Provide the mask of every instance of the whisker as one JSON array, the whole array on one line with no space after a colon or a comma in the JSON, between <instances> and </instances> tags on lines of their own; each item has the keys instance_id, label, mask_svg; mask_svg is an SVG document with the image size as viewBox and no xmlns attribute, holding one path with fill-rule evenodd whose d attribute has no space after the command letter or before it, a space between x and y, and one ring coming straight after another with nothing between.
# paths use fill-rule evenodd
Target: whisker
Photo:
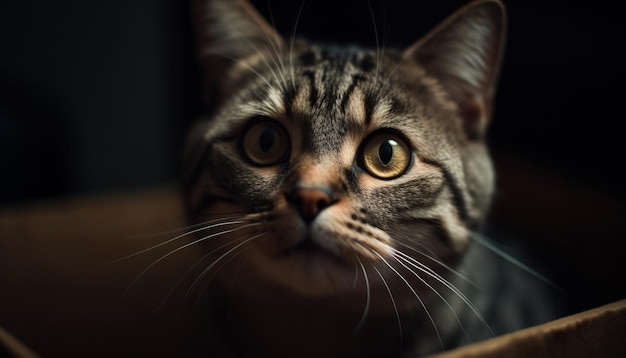
<instances>
[{"instance_id":1,"label":"whisker","mask_svg":"<svg viewBox=\"0 0 626 358\"><path fill-rule=\"evenodd\" d=\"M192 283L185 293L179 306L177 316L176 314L175 326L180 326L185 316L186 307L188 307L194 291L199 291L195 302L189 312L194 312L199 304L202 302L202 292L205 291L218 270L246 250L248 248L244 248L242 251L234 253L215 270L204 286L202 290L198 290L197 286L200 284L200 280L204 280L209 271L222 259L224 255L228 255L232 251L230 250L221 256L215 261L210 264L209 267L205 268L195 280ZM211 252L214 253L219 249L220 249L230 245L235 245L238 241L241 245L246 239L241 238L231 242L230 242ZM210 255L205 255L193 265L196 266L205 260ZM237 247L233 247L232 250L237 249Z\"/></svg>"},{"instance_id":2,"label":"whisker","mask_svg":"<svg viewBox=\"0 0 626 358\"><path fill-rule=\"evenodd\" d=\"M412 269L406 266L401 260L403 260L410 264L405 258L399 257L394 257L399 264L401 265L415 276L434 293L439 297L450 310L450 311L459 325L465 336L471 341L471 339L469 335L457 314L454 309L449 303L433 286L428 283ZM442 349L444 349L443 342L442 344ZM411 266L420 269L414 265ZM424 273L426 271L420 270Z\"/></svg>"},{"instance_id":3,"label":"whisker","mask_svg":"<svg viewBox=\"0 0 626 358\"><path fill-rule=\"evenodd\" d=\"M208 54L216 55L221 57L232 61L242 66L254 74L261 80L270 88L275 89L274 85L270 83L267 79L252 67L244 62L237 58L220 53L218 53L208 52ZM268 66L270 65L266 63Z\"/></svg>"},{"instance_id":4,"label":"whisker","mask_svg":"<svg viewBox=\"0 0 626 358\"><path fill-rule=\"evenodd\" d=\"M354 335L358 333L362 327L369 313L371 296L369 279L364 265L362 261L359 257L355 255L356 258L360 266L364 276L364 280L366 285L366 302L362 316L354 331Z\"/></svg>"},{"instance_id":5,"label":"whisker","mask_svg":"<svg viewBox=\"0 0 626 358\"><path fill-rule=\"evenodd\" d=\"M280 43L277 44L274 40L268 33L264 32L265 41L270 44L272 52L271 55L271 60L275 63L275 67L270 66L270 64L266 61L264 61L268 68L272 73L274 77L281 85L282 89L286 89L287 84L287 80L285 76L285 66L283 61L283 57L281 54ZM268 2L268 8L270 20L272 27L276 30L272 9Z\"/></svg>"},{"instance_id":6,"label":"whisker","mask_svg":"<svg viewBox=\"0 0 626 358\"><path fill-rule=\"evenodd\" d=\"M371 18L374 32L376 47L376 64L374 77L373 77L376 82L378 82L378 76L380 69L381 64L383 55L380 44L378 30L374 13L371 4L368 0L367 3ZM371 82L369 91L371 92L375 82Z\"/></svg>"},{"instance_id":7,"label":"whisker","mask_svg":"<svg viewBox=\"0 0 626 358\"><path fill-rule=\"evenodd\" d=\"M203 256L198 260L190 267L186 271L181 277L178 281L168 293L161 303L157 308L157 311L163 307L167 301L173 294L177 289L186 277L198 266L205 260L212 255L218 251L226 247L235 244L232 242L228 242L211 251ZM239 239L240 241L244 239Z\"/></svg>"},{"instance_id":8,"label":"whisker","mask_svg":"<svg viewBox=\"0 0 626 358\"><path fill-rule=\"evenodd\" d=\"M400 345L402 348L403 344L403 333L402 326L399 313L397 307L397 306L390 288L383 276L380 272L375 266L374 268L375 270L381 279L386 288L392 303L397 320L400 336Z\"/></svg>"},{"instance_id":9,"label":"whisker","mask_svg":"<svg viewBox=\"0 0 626 358\"><path fill-rule=\"evenodd\" d=\"M183 232L200 227L205 225L209 225L220 220L230 220L235 219L242 216L246 214L245 212L223 212L225 213L220 213L204 214L214 216L221 215L219 216L232 215L237 215L239 216L227 217L222 217L218 219L210 220L179 228L164 231L156 232L146 234L132 235L128 237L131 239L136 239L151 238L160 236L164 236Z\"/></svg>"},{"instance_id":10,"label":"whisker","mask_svg":"<svg viewBox=\"0 0 626 358\"><path fill-rule=\"evenodd\" d=\"M283 72L284 66L282 63L279 49L276 43L270 34L262 28L258 28L262 34L266 43L270 46L268 49L272 60L271 62L263 55L260 56L261 60L273 77L275 79L281 84L283 89L287 82ZM271 84L269 80L264 77L251 67L239 59L224 55L218 51L214 51L209 53L223 57L243 66L255 74L267 84L269 88L276 90L275 86ZM243 33L233 26L232 30L238 39L242 39L256 54L261 54L264 52L258 47Z\"/></svg>"},{"instance_id":11,"label":"whisker","mask_svg":"<svg viewBox=\"0 0 626 358\"><path fill-rule=\"evenodd\" d=\"M190 287L187 291L185 295L184 301L188 300L191 294L196 288L201 280L203 280L210 270L224 258L237 249L253 240L254 240L268 233L260 233L242 241L221 255L200 273L200 274L193 282Z\"/></svg>"},{"instance_id":12,"label":"whisker","mask_svg":"<svg viewBox=\"0 0 626 358\"><path fill-rule=\"evenodd\" d=\"M293 60L293 54L294 56L293 47L294 47L297 30L301 16L304 5L306 1L303 0L300 5L298 12L296 16L294 24L290 38L289 49L289 60L291 76L292 88L294 89L296 88L295 79L295 68Z\"/></svg>"},{"instance_id":13,"label":"whisker","mask_svg":"<svg viewBox=\"0 0 626 358\"><path fill-rule=\"evenodd\" d=\"M431 323L437 336L441 346L443 350L444 348L443 341L441 335L433 318L428 309L421 298L408 281L391 265L378 253L374 251L371 251L374 253L381 259L383 263L393 271L405 284L418 300L423 309ZM421 280L423 280L418 275L417 277ZM412 272L414 271L408 270Z\"/></svg>"},{"instance_id":14,"label":"whisker","mask_svg":"<svg viewBox=\"0 0 626 358\"><path fill-rule=\"evenodd\" d=\"M453 309L444 297L421 277L415 272L400 261L401 259L408 264L433 278L457 295L470 309L480 321L487 332L492 336L495 335L476 307L461 291L440 275L427 266L402 252L392 248L398 256L394 256L400 264L415 275L420 281L431 289L436 295L440 297L449 308L465 334L469 338L470 338Z\"/></svg>"},{"instance_id":15,"label":"whisker","mask_svg":"<svg viewBox=\"0 0 626 358\"><path fill-rule=\"evenodd\" d=\"M444 284L446 287L467 300L466 303L471 304L467 298L462 292L452 285L442 276L431 268L408 255L403 252L393 248L391 248L394 252L396 254L400 255L406 262L411 264L416 268L432 277L442 284Z\"/></svg>"},{"instance_id":16,"label":"whisker","mask_svg":"<svg viewBox=\"0 0 626 358\"><path fill-rule=\"evenodd\" d=\"M413 246L407 244L400 241L396 242L402 246L419 254L438 264L453 274L467 282L474 287L482 290L483 288L477 283L468 277L468 276L463 274L458 270L447 264L440 259L436 257L432 251L429 254L423 251L419 250ZM423 245L419 244L422 247L429 251L428 248ZM430 269L427 265L426 268Z\"/></svg>"},{"instance_id":17,"label":"whisker","mask_svg":"<svg viewBox=\"0 0 626 358\"><path fill-rule=\"evenodd\" d=\"M197 291L198 294L192 308L191 307L191 312L194 312L199 304L203 303L202 297L202 293L207 291L212 280L217 274L220 269L225 266L239 255L243 254L246 250L250 249L250 246L244 246L241 250L227 254L228 258L220 263L220 265L215 267L211 275L208 276L209 271L203 272L201 280L205 281L201 290L197 286L200 286L201 282L199 281L196 287L192 286L190 290L189 289L185 295L184 304L180 306L179 313L179 317L183 317L183 309L187 306L190 299L193 291ZM237 241L244 240L241 239Z\"/></svg>"},{"instance_id":18,"label":"whisker","mask_svg":"<svg viewBox=\"0 0 626 358\"><path fill-rule=\"evenodd\" d=\"M129 285L123 293L122 296L124 296L141 277L148 271L153 267L163 260L177 252L194 245L200 242L205 241L214 237L227 234L244 229L245 228L258 225L261 225L261 223L251 223L249 224L243 225L234 229L223 231L209 235L193 241L177 248L162 256L153 262L140 273Z\"/></svg>"},{"instance_id":19,"label":"whisker","mask_svg":"<svg viewBox=\"0 0 626 358\"><path fill-rule=\"evenodd\" d=\"M168 244L172 242L182 238L196 233L201 231L208 230L221 226L230 225L234 225L249 222L248 220L237 220L233 221L229 221L212 224L208 226L203 226L176 236L173 238L160 243L132 254L128 255L122 257L108 262L103 265L108 265L116 263L142 254ZM221 220L230 220L233 218L228 218L224 219L215 220L208 223L215 222Z\"/></svg>"},{"instance_id":20,"label":"whisker","mask_svg":"<svg viewBox=\"0 0 626 358\"><path fill-rule=\"evenodd\" d=\"M272 51L271 56L271 60L274 62L275 66L274 68L270 68L269 64L265 61L264 61L272 73L275 79L280 83L282 89L286 89L287 84L287 80L285 76L285 67L281 53L280 48L281 46L275 42L269 34L264 33L266 42L270 44ZM271 24L272 22L272 27L276 30L272 9L268 2L268 8Z\"/></svg>"},{"instance_id":21,"label":"whisker","mask_svg":"<svg viewBox=\"0 0 626 358\"><path fill-rule=\"evenodd\" d=\"M547 278L507 253L496 246L495 243L485 236L477 232L473 232L473 237L474 241L491 251L493 253L509 262L515 266L548 285L562 292L565 290Z\"/></svg>"}]
</instances>

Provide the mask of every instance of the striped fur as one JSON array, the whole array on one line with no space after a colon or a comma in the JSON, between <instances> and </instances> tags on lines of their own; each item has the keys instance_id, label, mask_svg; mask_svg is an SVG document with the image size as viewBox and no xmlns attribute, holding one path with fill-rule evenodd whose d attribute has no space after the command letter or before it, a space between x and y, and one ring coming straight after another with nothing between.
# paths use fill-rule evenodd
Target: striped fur
<instances>
[{"instance_id":1,"label":"striped fur","mask_svg":"<svg viewBox=\"0 0 626 358\"><path fill-rule=\"evenodd\" d=\"M477 1L458 11L438 28L406 50L372 50L283 40L245 1L195 1L200 52L213 105L210 116L200 121L190 135L186 158L184 190L189 216L194 223L237 215L242 224L232 231L214 229L206 244L214 262L222 260L209 293L222 310L214 315L212 354L244 355L258 349L274 356L340 356L369 353L381 356L434 349L450 348L449 337L456 337L460 327L454 320L435 322L440 311L455 309L460 317L474 309L455 288L465 285L449 267L460 263L469 246L471 234L482 226L492 194L494 177L484 138L490 115L500 59L504 23L502 5L497 1ZM364 147L379 134L404 142L409 151L404 170L389 179L379 177L364 163ZM269 151L279 141L286 145L285 155L269 165L255 161L253 150ZM258 122L279 130L261 129L257 143L252 130Z\"/></svg>"}]
</instances>

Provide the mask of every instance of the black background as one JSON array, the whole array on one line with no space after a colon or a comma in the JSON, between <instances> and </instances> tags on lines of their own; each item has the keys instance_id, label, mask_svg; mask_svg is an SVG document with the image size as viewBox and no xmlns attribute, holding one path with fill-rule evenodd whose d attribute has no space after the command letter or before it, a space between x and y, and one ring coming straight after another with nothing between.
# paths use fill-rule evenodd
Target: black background
<instances>
[{"instance_id":1,"label":"black background","mask_svg":"<svg viewBox=\"0 0 626 358\"><path fill-rule=\"evenodd\" d=\"M188 1L168 0L114 0L98 2L80 0L34 1L0 1L0 206L69 197L105 194L173 184L178 181L180 153L187 128L202 110L200 94L201 75L197 63ZM617 2L507 1L509 24L508 39L493 121L489 137L494 153L505 153L561 180L588 188L624 208L626 201L623 170L625 149L623 100L624 68L622 14ZM327 42L405 47L409 45L467 1L453 0L412 1L306 1L295 27L301 1L256 0L257 8L287 37L296 27L296 34ZM538 257L569 277L564 281L569 294L580 303L575 309L588 308L624 297L622 243L616 241L601 249L611 254L603 271L578 261L579 256L563 251L558 253L568 261L554 260L554 251L536 253ZM594 245L571 241L579 253ZM610 242L595 236L588 239L599 246ZM580 232L581 222L572 222L572 232ZM582 210L594 214L599 208L585 206ZM604 232L588 226L586 232Z\"/></svg>"},{"instance_id":2,"label":"black background","mask_svg":"<svg viewBox=\"0 0 626 358\"><path fill-rule=\"evenodd\" d=\"M0 203L73 195L113 192L177 182L180 150L186 128L200 111L199 87L188 2L162 0L89 2L73 0L53 1L4 1L0 9ZM623 65L621 21L617 2L511 1L507 3L509 22L508 40L490 139L495 148L526 159L555 174L592 187L623 202L626 197L622 169L624 162ZM407 46L467 1L309 1L304 3L295 33L322 41L376 46L376 38L382 46ZM283 34L292 34L300 1L253 1Z\"/></svg>"}]
</instances>

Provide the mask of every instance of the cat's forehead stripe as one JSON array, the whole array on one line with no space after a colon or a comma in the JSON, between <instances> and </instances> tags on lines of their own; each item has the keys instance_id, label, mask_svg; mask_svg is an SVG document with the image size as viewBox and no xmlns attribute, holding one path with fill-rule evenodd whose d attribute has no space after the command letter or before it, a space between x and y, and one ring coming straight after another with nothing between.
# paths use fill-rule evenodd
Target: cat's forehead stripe
<instances>
[{"instance_id":1,"label":"cat's forehead stripe","mask_svg":"<svg viewBox=\"0 0 626 358\"><path fill-rule=\"evenodd\" d=\"M316 76L314 72L309 70L303 72L303 76L307 81L308 79L308 94L309 106L313 107L314 106L318 99L319 95L316 83Z\"/></svg>"},{"instance_id":2,"label":"cat's forehead stripe","mask_svg":"<svg viewBox=\"0 0 626 358\"><path fill-rule=\"evenodd\" d=\"M343 108L342 113L343 111L344 118L352 124L359 127L364 128L367 123L367 112L365 104L363 92L359 90L354 90L349 97L346 97L342 104Z\"/></svg>"},{"instance_id":3,"label":"cat's forehead stripe","mask_svg":"<svg viewBox=\"0 0 626 358\"><path fill-rule=\"evenodd\" d=\"M346 108L351 99L355 97L356 96L352 96L353 93L355 89L359 83L365 80L364 76L360 74L356 74L352 76L352 80L346 91L346 92L343 96L340 106L342 113L346 114Z\"/></svg>"},{"instance_id":4,"label":"cat's forehead stripe","mask_svg":"<svg viewBox=\"0 0 626 358\"><path fill-rule=\"evenodd\" d=\"M320 115L329 116L339 120L358 121L361 125L369 123L375 111L380 97L368 82L371 76L365 73L375 66L372 57L366 53L355 52L351 53L342 53L322 52L317 61L310 60L311 55L306 56L308 67L297 75L299 85L295 95L287 93L283 96L285 101L292 101L284 106L291 111L298 109L302 112L314 112ZM304 53L313 53L312 50Z\"/></svg>"}]
</instances>

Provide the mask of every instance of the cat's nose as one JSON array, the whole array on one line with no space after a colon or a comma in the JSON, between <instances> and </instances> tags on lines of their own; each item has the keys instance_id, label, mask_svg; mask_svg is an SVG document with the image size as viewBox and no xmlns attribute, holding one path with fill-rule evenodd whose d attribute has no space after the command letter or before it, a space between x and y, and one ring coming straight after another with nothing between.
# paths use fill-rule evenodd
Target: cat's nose
<instances>
[{"instance_id":1,"label":"cat's nose","mask_svg":"<svg viewBox=\"0 0 626 358\"><path fill-rule=\"evenodd\" d=\"M336 201L330 188L318 186L314 186L310 187L306 186L297 186L287 193L287 199L298 208L300 215L308 224L322 211Z\"/></svg>"}]
</instances>

